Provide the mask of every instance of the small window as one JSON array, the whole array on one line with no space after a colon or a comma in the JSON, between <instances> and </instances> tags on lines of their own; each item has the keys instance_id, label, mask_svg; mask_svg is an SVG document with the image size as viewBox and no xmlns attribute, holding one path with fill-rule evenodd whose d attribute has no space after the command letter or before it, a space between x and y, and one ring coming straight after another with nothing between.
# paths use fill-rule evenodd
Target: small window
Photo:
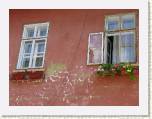
<instances>
[{"instance_id":1,"label":"small window","mask_svg":"<svg viewBox=\"0 0 152 119\"><path fill-rule=\"evenodd\" d=\"M101 32L97 33L90 33L89 36L88 53L87 64L101 64L103 61L103 55L102 57L103 53L103 33Z\"/></svg>"},{"instance_id":2,"label":"small window","mask_svg":"<svg viewBox=\"0 0 152 119\"><path fill-rule=\"evenodd\" d=\"M45 50L47 38L48 33L49 23L39 23L41 24L36 24L24 25L23 36L21 44L20 52L18 60L17 69L34 68L39 68L43 67L44 62Z\"/></svg>"}]
</instances>

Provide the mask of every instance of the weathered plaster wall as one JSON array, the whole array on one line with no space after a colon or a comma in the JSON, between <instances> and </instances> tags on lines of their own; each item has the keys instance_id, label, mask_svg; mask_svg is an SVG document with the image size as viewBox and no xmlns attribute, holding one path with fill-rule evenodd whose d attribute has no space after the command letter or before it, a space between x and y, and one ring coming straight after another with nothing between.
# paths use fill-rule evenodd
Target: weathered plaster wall
<instances>
[{"instance_id":1,"label":"weathered plaster wall","mask_svg":"<svg viewBox=\"0 0 152 119\"><path fill-rule=\"evenodd\" d=\"M46 80L38 80L34 81L28 80L10 81L9 90L9 97L10 105L139 105L139 88L138 81L139 75L137 71L136 76L137 80L131 81L128 76L124 75L123 76L109 77L98 77L94 75L96 71L93 66L86 66L87 60L88 36L90 32L104 32L104 19L105 15L109 15L123 13L138 12L138 10L127 9L129 10L10 10L10 14L9 55L9 68L10 74L16 67L21 41L22 32L24 24L28 24L46 22L50 22L50 26L47 45L45 61L46 74L47 74ZM137 52L138 50L138 31L137 33ZM137 24L138 27L138 21Z\"/></svg>"}]
</instances>

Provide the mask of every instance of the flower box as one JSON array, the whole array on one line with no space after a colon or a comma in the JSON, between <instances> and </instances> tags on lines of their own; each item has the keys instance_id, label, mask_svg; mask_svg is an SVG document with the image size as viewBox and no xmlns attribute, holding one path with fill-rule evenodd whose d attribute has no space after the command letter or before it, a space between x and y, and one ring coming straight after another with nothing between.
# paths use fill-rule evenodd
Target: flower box
<instances>
[{"instance_id":1,"label":"flower box","mask_svg":"<svg viewBox=\"0 0 152 119\"><path fill-rule=\"evenodd\" d=\"M116 65L112 64L101 64L99 65L96 73L99 75L104 76L112 76L119 75L119 76L127 74L127 76L128 74L131 80L137 79L135 77L135 75L139 75L139 66L135 66L131 64L127 64L121 63L119 64L114 64Z\"/></svg>"},{"instance_id":2,"label":"flower box","mask_svg":"<svg viewBox=\"0 0 152 119\"><path fill-rule=\"evenodd\" d=\"M32 80L35 79L33 80L40 79L44 79L45 77L45 70L39 69L33 69L31 70L14 70L11 75L10 78L12 80Z\"/></svg>"}]
</instances>

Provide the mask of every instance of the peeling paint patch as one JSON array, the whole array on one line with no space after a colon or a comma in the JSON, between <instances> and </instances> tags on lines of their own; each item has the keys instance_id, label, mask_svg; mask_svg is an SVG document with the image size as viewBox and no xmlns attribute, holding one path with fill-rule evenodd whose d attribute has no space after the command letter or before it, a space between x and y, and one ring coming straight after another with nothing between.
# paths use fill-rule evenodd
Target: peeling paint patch
<instances>
[{"instance_id":1,"label":"peeling paint patch","mask_svg":"<svg viewBox=\"0 0 152 119\"><path fill-rule=\"evenodd\" d=\"M46 74L47 76L52 75L56 75L54 74L60 73L65 70L67 69L65 64L62 64L58 63L56 64L51 64L47 67Z\"/></svg>"}]
</instances>

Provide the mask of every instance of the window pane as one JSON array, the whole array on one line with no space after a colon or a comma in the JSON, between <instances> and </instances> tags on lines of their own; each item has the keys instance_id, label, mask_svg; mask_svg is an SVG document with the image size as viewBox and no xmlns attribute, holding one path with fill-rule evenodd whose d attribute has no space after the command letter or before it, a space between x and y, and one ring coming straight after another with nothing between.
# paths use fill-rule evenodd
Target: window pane
<instances>
[{"instance_id":1,"label":"window pane","mask_svg":"<svg viewBox=\"0 0 152 119\"><path fill-rule=\"evenodd\" d=\"M91 33L89 36L89 47L88 51L89 49L88 54L88 59L89 57L88 62L89 63L97 64L102 63L102 35L104 34L100 33Z\"/></svg>"},{"instance_id":2,"label":"window pane","mask_svg":"<svg viewBox=\"0 0 152 119\"><path fill-rule=\"evenodd\" d=\"M90 48L101 48L102 46L102 35L100 34L94 34L96 35L91 35L90 38Z\"/></svg>"},{"instance_id":3,"label":"window pane","mask_svg":"<svg viewBox=\"0 0 152 119\"><path fill-rule=\"evenodd\" d=\"M124 32L126 33L122 33L121 36L121 43L120 41L121 45L120 43L121 49L121 56L120 54L121 58L121 62L135 62L135 52L134 39L135 41L134 33L132 32Z\"/></svg>"},{"instance_id":4,"label":"window pane","mask_svg":"<svg viewBox=\"0 0 152 119\"><path fill-rule=\"evenodd\" d=\"M101 63L102 59L101 60L102 55L101 52L102 54L101 49L92 48L90 49L89 50L89 63L93 63L98 64L96 63Z\"/></svg>"},{"instance_id":5,"label":"window pane","mask_svg":"<svg viewBox=\"0 0 152 119\"><path fill-rule=\"evenodd\" d=\"M29 66L30 58L23 58L22 67L24 68L28 68Z\"/></svg>"},{"instance_id":6,"label":"window pane","mask_svg":"<svg viewBox=\"0 0 152 119\"><path fill-rule=\"evenodd\" d=\"M108 30L117 30L118 28L118 22L116 21L108 21Z\"/></svg>"},{"instance_id":7,"label":"window pane","mask_svg":"<svg viewBox=\"0 0 152 119\"><path fill-rule=\"evenodd\" d=\"M40 36L46 36L47 30L48 29L44 28L40 30Z\"/></svg>"},{"instance_id":8,"label":"window pane","mask_svg":"<svg viewBox=\"0 0 152 119\"><path fill-rule=\"evenodd\" d=\"M135 57L133 56L135 56L134 52L134 48L132 47L127 47L125 48L126 50L126 57L127 57L129 62L134 62L135 61Z\"/></svg>"},{"instance_id":9,"label":"window pane","mask_svg":"<svg viewBox=\"0 0 152 119\"><path fill-rule=\"evenodd\" d=\"M121 62L135 62L135 55L134 48L132 47L121 47Z\"/></svg>"},{"instance_id":10,"label":"window pane","mask_svg":"<svg viewBox=\"0 0 152 119\"><path fill-rule=\"evenodd\" d=\"M134 34L132 33L126 33L125 35L125 33L121 35L121 46L133 46L134 44Z\"/></svg>"},{"instance_id":11,"label":"window pane","mask_svg":"<svg viewBox=\"0 0 152 119\"><path fill-rule=\"evenodd\" d=\"M122 17L122 28L124 29L128 29L135 28L135 16L133 15L126 15Z\"/></svg>"},{"instance_id":12,"label":"window pane","mask_svg":"<svg viewBox=\"0 0 152 119\"><path fill-rule=\"evenodd\" d=\"M32 42L25 42L24 49L24 53L31 53L32 47Z\"/></svg>"},{"instance_id":13,"label":"window pane","mask_svg":"<svg viewBox=\"0 0 152 119\"><path fill-rule=\"evenodd\" d=\"M36 58L35 67L39 67L42 66L43 61L43 57L38 57Z\"/></svg>"},{"instance_id":14,"label":"window pane","mask_svg":"<svg viewBox=\"0 0 152 119\"><path fill-rule=\"evenodd\" d=\"M134 28L134 21L130 19L126 19L124 20L123 21L123 29L129 29Z\"/></svg>"},{"instance_id":15,"label":"window pane","mask_svg":"<svg viewBox=\"0 0 152 119\"><path fill-rule=\"evenodd\" d=\"M44 42L43 44L39 44L38 47L38 52L44 52Z\"/></svg>"},{"instance_id":16,"label":"window pane","mask_svg":"<svg viewBox=\"0 0 152 119\"><path fill-rule=\"evenodd\" d=\"M121 62L127 62L127 60L125 55L126 51L125 53L125 48L123 47L121 47L121 56L120 54L121 57L120 58Z\"/></svg>"},{"instance_id":17,"label":"window pane","mask_svg":"<svg viewBox=\"0 0 152 119\"><path fill-rule=\"evenodd\" d=\"M45 42L46 41L37 41L36 44L35 48L36 46L36 53L44 52Z\"/></svg>"},{"instance_id":18,"label":"window pane","mask_svg":"<svg viewBox=\"0 0 152 119\"><path fill-rule=\"evenodd\" d=\"M117 16L113 16L115 17L109 17L107 20L107 30L111 30L109 31L113 30L111 31L116 30L117 30L121 27L118 26L120 25L119 22L119 17Z\"/></svg>"},{"instance_id":19,"label":"window pane","mask_svg":"<svg viewBox=\"0 0 152 119\"><path fill-rule=\"evenodd\" d=\"M41 37L47 36L47 26L42 26L38 28L38 35Z\"/></svg>"},{"instance_id":20,"label":"window pane","mask_svg":"<svg viewBox=\"0 0 152 119\"><path fill-rule=\"evenodd\" d=\"M26 33L27 32L26 36L27 38L34 37L34 28L27 28L26 31L27 29Z\"/></svg>"}]
</instances>

